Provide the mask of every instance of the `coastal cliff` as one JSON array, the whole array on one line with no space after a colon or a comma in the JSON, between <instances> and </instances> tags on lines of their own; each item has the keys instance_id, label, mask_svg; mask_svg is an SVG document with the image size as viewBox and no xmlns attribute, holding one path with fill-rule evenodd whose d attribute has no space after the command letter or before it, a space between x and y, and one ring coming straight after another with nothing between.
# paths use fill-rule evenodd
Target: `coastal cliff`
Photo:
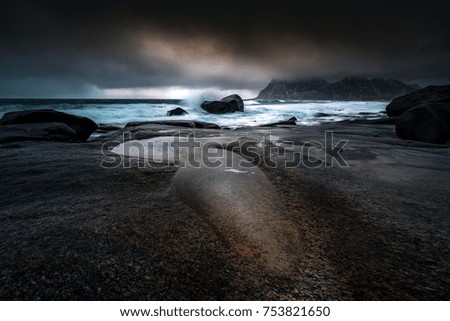
<instances>
[{"instance_id":1,"label":"coastal cliff","mask_svg":"<svg viewBox=\"0 0 450 321\"><path fill-rule=\"evenodd\" d=\"M408 85L398 80L386 79L372 79L356 77L348 77L333 83L323 79L316 79L292 81L282 80L272 80L259 94L255 99L277 99L336 100L389 100L402 95L410 93L420 88L416 85Z\"/></svg>"}]
</instances>

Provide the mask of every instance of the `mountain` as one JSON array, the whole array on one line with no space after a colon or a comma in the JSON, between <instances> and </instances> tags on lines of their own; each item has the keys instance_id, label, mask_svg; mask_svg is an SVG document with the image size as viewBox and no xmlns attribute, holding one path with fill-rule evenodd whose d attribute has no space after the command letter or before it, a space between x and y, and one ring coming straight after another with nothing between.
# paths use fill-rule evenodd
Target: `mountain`
<instances>
[{"instance_id":1,"label":"mountain","mask_svg":"<svg viewBox=\"0 0 450 321\"><path fill-rule=\"evenodd\" d=\"M390 99L413 92L418 89L418 85L409 85L397 80L387 79L371 79L359 77L347 77L337 82L331 83L323 79L315 79L294 81L278 80L272 80L259 94L255 99L281 99L332 100L365 100Z\"/></svg>"}]
</instances>

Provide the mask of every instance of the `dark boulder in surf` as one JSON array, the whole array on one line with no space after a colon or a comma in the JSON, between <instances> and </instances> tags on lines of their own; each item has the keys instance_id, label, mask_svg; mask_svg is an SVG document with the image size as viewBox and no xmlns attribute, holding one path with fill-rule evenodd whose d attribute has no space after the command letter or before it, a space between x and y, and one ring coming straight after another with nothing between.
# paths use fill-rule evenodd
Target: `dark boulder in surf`
<instances>
[{"instance_id":1,"label":"dark boulder in surf","mask_svg":"<svg viewBox=\"0 0 450 321\"><path fill-rule=\"evenodd\" d=\"M271 127L281 125L296 125L297 118L293 116L294 117L289 118L289 119L273 123L260 125L259 127Z\"/></svg>"},{"instance_id":2,"label":"dark boulder in surf","mask_svg":"<svg viewBox=\"0 0 450 321\"><path fill-rule=\"evenodd\" d=\"M176 108L171 110L170 109L167 113L167 116L175 116L188 114L189 113L185 110L179 107Z\"/></svg>"},{"instance_id":3,"label":"dark boulder in surf","mask_svg":"<svg viewBox=\"0 0 450 321\"><path fill-rule=\"evenodd\" d=\"M216 114L220 114L238 112L244 112L244 104L242 99L238 94L234 94L223 98L219 101L205 101L201 104L201 108L206 111L210 113Z\"/></svg>"}]
</instances>

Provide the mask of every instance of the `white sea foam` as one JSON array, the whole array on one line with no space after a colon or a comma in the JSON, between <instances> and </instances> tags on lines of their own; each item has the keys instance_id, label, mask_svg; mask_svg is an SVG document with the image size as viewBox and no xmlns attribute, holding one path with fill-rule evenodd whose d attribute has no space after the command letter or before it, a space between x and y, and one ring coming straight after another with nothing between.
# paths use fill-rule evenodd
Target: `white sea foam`
<instances>
[{"instance_id":1,"label":"white sea foam","mask_svg":"<svg viewBox=\"0 0 450 321\"><path fill-rule=\"evenodd\" d=\"M231 172L239 174L243 173L247 173L249 171L243 171L236 169L232 168L228 168L224 170L227 172Z\"/></svg>"},{"instance_id":2,"label":"white sea foam","mask_svg":"<svg viewBox=\"0 0 450 321\"><path fill-rule=\"evenodd\" d=\"M124 125L128 122L139 121L182 120L196 120L216 123L221 126L235 127L259 125L284 120L293 116L297 117L297 125L312 125L324 122L336 121L363 116L376 116L385 109L387 102L337 101L288 101L248 100L244 102L245 112L219 115L209 114L200 108L200 103L204 100L218 98L217 93L207 92L194 96L187 100L179 102L167 102L163 101L147 103L143 102L129 103L107 103L103 104L99 101L95 103L65 103L46 105L20 103L0 104L0 118L5 112L37 108L50 108L77 115L89 117L98 123ZM167 117L167 111L180 106L190 114L179 116Z\"/></svg>"}]
</instances>

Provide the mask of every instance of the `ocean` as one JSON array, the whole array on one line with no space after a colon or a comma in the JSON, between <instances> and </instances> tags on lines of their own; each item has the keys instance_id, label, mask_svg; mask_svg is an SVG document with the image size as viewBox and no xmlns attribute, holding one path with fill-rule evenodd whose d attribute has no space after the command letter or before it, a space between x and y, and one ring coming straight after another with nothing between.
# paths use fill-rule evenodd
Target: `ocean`
<instances>
[{"instance_id":1,"label":"ocean","mask_svg":"<svg viewBox=\"0 0 450 321\"><path fill-rule=\"evenodd\" d=\"M297 125L314 125L326 122L332 122L363 117L370 118L383 117L387 102L373 101L323 101L301 100L244 100L245 112L219 115L207 113L200 108L200 101L194 99L180 100L145 99L0 99L0 118L7 112L31 109L48 108L90 118L99 124L109 124L121 126L133 121L182 120L196 120L215 123L221 126L232 128L247 126L255 126L284 120L293 116L297 117ZM180 106L190 114L179 116L167 116L167 111Z\"/></svg>"}]
</instances>

